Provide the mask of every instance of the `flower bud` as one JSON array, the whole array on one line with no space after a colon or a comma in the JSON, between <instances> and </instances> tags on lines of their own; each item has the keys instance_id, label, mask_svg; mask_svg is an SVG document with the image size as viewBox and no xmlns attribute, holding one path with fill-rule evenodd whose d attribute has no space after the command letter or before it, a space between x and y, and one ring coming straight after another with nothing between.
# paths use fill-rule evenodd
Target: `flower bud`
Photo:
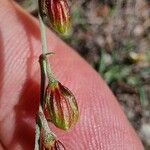
<instances>
[{"instance_id":1,"label":"flower bud","mask_svg":"<svg viewBox=\"0 0 150 150\"><path fill-rule=\"evenodd\" d=\"M42 127L40 137L40 150L65 150L65 148L63 144L58 140L55 139L54 135L50 132L45 131Z\"/></svg>"},{"instance_id":2,"label":"flower bud","mask_svg":"<svg viewBox=\"0 0 150 150\"><path fill-rule=\"evenodd\" d=\"M48 25L52 27L55 31L61 34L63 34L67 33L69 28L70 28L70 10L68 4L66 0L39 0L39 5L40 13L44 21L44 15L47 19Z\"/></svg>"},{"instance_id":3,"label":"flower bud","mask_svg":"<svg viewBox=\"0 0 150 150\"><path fill-rule=\"evenodd\" d=\"M45 109L47 109L49 113L49 117L47 118L50 118L52 123L54 123L55 126L64 130L68 130L71 126L77 122L79 116L77 103L75 98L71 91L60 83L60 82L57 81L57 82L49 84L47 87L46 92L46 102Z\"/></svg>"},{"instance_id":4,"label":"flower bud","mask_svg":"<svg viewBox=\"0 0 150 150\"><path fill-rule=\"evenodd\" d=\"M53 134L52 133L47 131L48 130L43 130L45 129L41 128L40 139L40 150L50 150L48 149L52 150L50 148L54 146L55 142L55 138Z\"/></svg>"},{"instance_id":5,"label":"flower bud","mask_svg":"<svg viewBox=\"0 0 150 150\"><path fill-rule=\"evenodd\" d=\"M63 144L58 140L56 142L55 140L54 146L50 149L53 150L66 150Z\"/></svg>"}]
</instances>

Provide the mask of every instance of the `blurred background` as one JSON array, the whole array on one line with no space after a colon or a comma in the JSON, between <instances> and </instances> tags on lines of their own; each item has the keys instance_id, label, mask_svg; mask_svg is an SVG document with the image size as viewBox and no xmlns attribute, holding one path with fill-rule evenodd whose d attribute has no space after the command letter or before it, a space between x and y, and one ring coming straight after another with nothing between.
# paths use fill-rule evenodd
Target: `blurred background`
<instances>
[{"instance_id":1,"label":"blurred background","mask_svg":"<svg viewBox=\"0 0 150 150\"><path fill-rule=\"evenodd\" d=\"M150 0L70 0L69 2L71 6L72 11L72 29L70 34L66 37L60 37L72 47L100 74L110 87L118 99L118 101L122 107L123 110L145 146L145 150L150 150ZM37 16L37 4L35 0L15 0L30 13L35 16Z\"/></svg>"}]
</instances>

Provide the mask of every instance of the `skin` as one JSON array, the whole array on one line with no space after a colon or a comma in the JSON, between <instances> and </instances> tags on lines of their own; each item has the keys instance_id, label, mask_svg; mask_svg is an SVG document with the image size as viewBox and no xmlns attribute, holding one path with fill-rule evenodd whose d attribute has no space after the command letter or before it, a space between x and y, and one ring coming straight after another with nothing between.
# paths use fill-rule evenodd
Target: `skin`
<instances>
[{"instance_id":1,"label":"skin","mask_svg":"<svg viewBox=\"0 0 150 150\"><path fill-rule=\"evenodd\" d=\"M27 14L18 6L10 1L6 0L0 0L0 150L33 150L34 144L35 121L35 117L38 109L40 76L38 57L40 55L41 47L38 21ZM127 120L118 103L109 88L96 72L77 54L68 46L49 30L47 32L48 49L57 53L49 58L54 72L59 81L70 89L76 97L78 102L80 113L80 118L75 127L73 127L66 133L56 128L50 124L51 128L65 145L67 150L143 150L142 144Z\"/></svg>"}]
</instances>

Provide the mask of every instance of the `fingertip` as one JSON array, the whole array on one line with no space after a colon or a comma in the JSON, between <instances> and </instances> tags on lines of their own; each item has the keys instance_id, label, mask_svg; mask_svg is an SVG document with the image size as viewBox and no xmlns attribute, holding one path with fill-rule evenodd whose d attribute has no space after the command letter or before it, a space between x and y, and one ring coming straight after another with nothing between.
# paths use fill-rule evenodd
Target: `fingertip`
<instances>
[{"instance_id":1,"label":"fingertip","mask_svg":"<svg viewBox=\"0 0 150 150\"><path fill-rule=\"evenodd\" d=\"M143 148L137 136L129 124L126 118L120 108L114 96L104 82L95 71L73 51L50 31L47 32L48 43L48 47L56 52L56 55L50 59L54 72L60 81L71 89L76 96L79 105L80 115L80 119L77 125L70 131L66 135L59 131L61 130L54 129L59 136L64 142L67 147L73 150L79 149L82 150L89 149L87 150L100 149L115 149L142 150ZM6 119L7 124L3 123L4 131L10 130L8 123L15 120L16 126L12 128L13 137L18 138L18 143L23 147L22 143L25 143L23 138L19 139L20 135L22 137L21 133L27 125L28 129L24 131L32 133L32 139L33 137L34 131L31 125L35 123L33 115L35 115L35 109L31 108L38 104L39 80L40 82L39 71L38 56L39 56L41 47L39 29L37 22L17 5L11 4L7 1L1 1L0 12L0 20L2 23L0 24L1 34L2 52L1 55L3 67L1 69L3 76L1 79L1 92L0 111L1 117ZM14 120L8 120L7 115L11 114L14 113ZM4 138L5 136L5 132L0 133ZM3 140L9 145L8 139ZM26 134L28 138L31 135ZM30 131L30 126L33 131ZM7 107L6 112L4 109Z\"/></svg>"}]
</instances>

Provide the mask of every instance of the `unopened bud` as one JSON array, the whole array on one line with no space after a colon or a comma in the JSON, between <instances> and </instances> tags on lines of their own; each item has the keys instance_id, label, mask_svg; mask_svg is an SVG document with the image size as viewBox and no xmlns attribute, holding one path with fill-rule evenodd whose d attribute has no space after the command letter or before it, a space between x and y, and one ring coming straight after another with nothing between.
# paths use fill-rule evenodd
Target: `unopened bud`
<instances>
[{"instance_id":1,"label":"unopened bud","mask_svg":"<svg viewBox=\"0 0 150 150\"><path fill-rule=\"evenodd\" d=\"M66 150L63 144L58 140L56 142L55 140L54 146L50 149L53 150Z\"/></svg>"},{"instance_id":2,"label":"unopened bud","mask_svg":"<svg viewBox=\"0 0 150 150\"><path fill-rule=\"evenodd\" d=\"M63 144L58 140L56 140L56 139L52 133L50 132L45 131L42 127L40 137L40 150L65 150L65 148Z\"/></svg>"},{"instance_id":3,"label":"unopened bud","mask_svg":"<svg viewBox=\"0 0 150 150\"><path fill-rule=\"evenodd\" d=\"M77 103L75 98L71 91L60 83L60 82L56 81L58 82L52 83L54 84L49 84L46 90L46 102L45 109L47 109L49 114L49 119L50 117L52 124L53 122L55 126L64 130L68 130L71 126L77 122L79 115Z\"/></svg>"},{"instance_id":4,"label":"unopened bud","mask_svg":"<svg viewBox=\"0 0 150 150\"><path fill-rule=\"evenodd\" d=\"M61 34L66 34L68 31L70 27L70 9L66 0L39 0L39 7L42 18L44 19L44 15L47 19L46 19L48 23L48 25L49 25L57 32Z\"/></svg>"},{"instance_id":5,"label":"unopened bud","mask_svg":"<svg viewBox=\"0 0 150 150\"><path fill-rule=\"evenodd\" d=\"M50 132L49 133L46 129L45 131L42 127L40 137L40 150L48 150L46 149L51 150L50 147L51 149L54 145L56 140L55 139L54 135Z\"/></svg>"}]
</instances>

